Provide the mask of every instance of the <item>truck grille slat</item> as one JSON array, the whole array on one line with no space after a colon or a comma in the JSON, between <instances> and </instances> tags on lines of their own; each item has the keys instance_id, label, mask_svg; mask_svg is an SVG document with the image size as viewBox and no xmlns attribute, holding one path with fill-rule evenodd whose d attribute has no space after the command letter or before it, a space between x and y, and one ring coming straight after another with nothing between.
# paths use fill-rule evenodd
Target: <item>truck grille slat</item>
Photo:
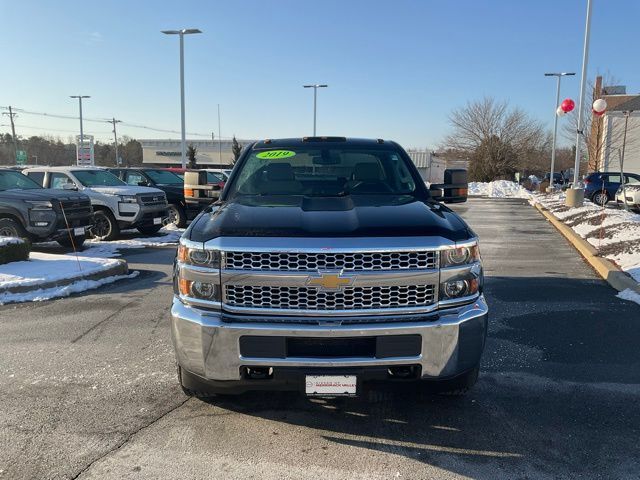
<instances>
[{"instance_id":1,"label":"truck grille slat","mask_svg":"<svg viewBox=\"0 0 640 480\"><path fill-rule=\"evenodd\" d=\"M348 287L340 291L322 291L312 287L259 286L225 285L225 304L236 307L280 309L287 310L359 310L389 308L418 307L432 305L435 301L435 285Z\"/></svg>"},{"instance_id":2,"label":"truck grille slat","mask_svg":"<svg viewBox=\"0 0 640 480\"><path fill-rule=\"evenodd\" d=\"M226 252L225 265L227 269L238 270L296 271L341 270L347 271L382 270L433 269L437 267L437 251L391 252L361 253L298 253L276 252L232 252Z\"/></svg>"}]
</instances>

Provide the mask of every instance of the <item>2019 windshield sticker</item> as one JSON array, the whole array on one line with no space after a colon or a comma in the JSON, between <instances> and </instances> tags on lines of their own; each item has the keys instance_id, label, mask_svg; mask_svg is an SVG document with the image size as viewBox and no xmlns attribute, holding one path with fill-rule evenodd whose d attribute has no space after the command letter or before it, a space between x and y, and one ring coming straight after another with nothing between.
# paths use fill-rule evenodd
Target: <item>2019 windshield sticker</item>
<instances>
[{"instance_id":1,"label":"2019 windshield sticker","mask_svg":"<svg viewBox=\"0 0 640 480\"><path fill-rule=\"evenodd\" d=\"M261 152L256 155L259 159L278 159L289 158L294 156L297 154L293 151L285 150L271 150L267 151Z\"/></svg>"}]
</instances>

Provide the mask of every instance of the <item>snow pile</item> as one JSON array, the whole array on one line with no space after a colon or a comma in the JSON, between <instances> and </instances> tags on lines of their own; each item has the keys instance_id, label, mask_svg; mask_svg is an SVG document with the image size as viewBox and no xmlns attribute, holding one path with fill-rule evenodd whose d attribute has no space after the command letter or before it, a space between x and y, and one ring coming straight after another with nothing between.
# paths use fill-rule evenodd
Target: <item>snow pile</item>
<instances>
[{"instance_id":1,"label":"snow pile","mask_svg":"<svg viewBox=\"0 0 640 480\"><path fill-rule=\"evenodd\" d=\"M494 198L530 198L530 192L516 182L505 180L497 180L490 182L470 182L468 188L468 194L471 196L482 196Z\"/></svg>"},{"instance_id":2,"label":"snow pile","mask_svg":"<svg viewBox=\"0 0 640 480\"><path fill-rule=\"evenodd\" d=\"M97 280L90 280L82 279L67 285L45 289L39 289L21 293L12 293L6 292L0 294L0 305L32 301L42 301L69 296L69 295L95 289L106 284L110 284L122 279L134 278L140 274L137 270L127 275L120 275L107 277Z\"/></svg>"},{"instance_id":3,"label":"snow pile","mask_svg":"<svg viewBox=\"0 0 640 480\"><path fill-rule=\"evenodd\" d=\"M570 208L565 205L565 193L543 194L537 193L531 195L530 203L534 204L538 203L545 207L557 218L570 227L596 249L597 255L612 261L640 283L640 215L617 208L612 205L603 208L587 200L582 207Z\"/></svg>"},{"instance_id":4,"label":"snow pile","mask_svg":"<svg viewBox=\"0 0 640 480\"><path fill-rule=\"evenodd\" d=\"M640 294L637 293L630 289L627 289L618 293L616 296L621 299L634 302L640 305Z\"/></svg>"}]
</instances>

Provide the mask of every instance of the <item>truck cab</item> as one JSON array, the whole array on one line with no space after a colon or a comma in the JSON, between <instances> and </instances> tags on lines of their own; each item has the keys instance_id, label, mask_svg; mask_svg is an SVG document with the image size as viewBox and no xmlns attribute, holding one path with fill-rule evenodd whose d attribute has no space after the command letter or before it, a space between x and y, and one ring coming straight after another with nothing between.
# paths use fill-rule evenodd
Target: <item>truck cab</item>
<instances>
[{"instance_id":1,"label":"truck cab","mask_svg":"<svg viewBox=\"0 0 640 480\"><path fill-rule=\"evenodd\" d=\"M441 201L464 201L467 187L456 174L456 184L427 187L405 151L395 141L339 138L333 136L258 141L244 150L219 200L204 210L183 234L176 259L171 324L180 384L187 395L233 394L251 390L297 390L308 395L357 395L372 381L427 384L441 391L460 393L471 387L477 379L487 329L488 309L483 294L483 272L477 236L470 227Z\"/></svg>"},{"instance_id":2,"label":"truck cab","mask_svg":"<svg viewBox=\"0 0 640 480\"><path fill-rule=\"evenodd\" d=\"M135 228L146 235L158 232L167 218L167 201L164 192L154 188L128 185L105 169L93 167L72 167L37 167L25 169L25 174L46 188L51 188L82 192L90 198L94 211L94 225L91 231L96 238L104 240L112 240L118 238L122 229Z\"/></svg>"}]
</instances>

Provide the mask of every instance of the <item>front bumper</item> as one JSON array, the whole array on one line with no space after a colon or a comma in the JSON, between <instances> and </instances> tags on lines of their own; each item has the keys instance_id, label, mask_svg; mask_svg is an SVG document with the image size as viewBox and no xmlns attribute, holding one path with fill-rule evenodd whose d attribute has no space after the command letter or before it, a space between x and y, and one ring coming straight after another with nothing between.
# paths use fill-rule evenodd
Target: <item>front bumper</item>
<instances>
[{"instance_id":1,"label":"front bumper","mask_svg":"<svg viewBox=\"0 0 640 480\"><path fill-rule=\"evenodd\" d=\"M163 222L168 216L168 204L148 206L134 203L125 203L119 202L119 212L118 220L121 225L131 227L154 225L154 218L161 218Z\"/></svg>"},{"instance_id":2,"label":"front bumper","mask_svg":"<svg viewBox=\"0 0 640 480\"><path fill-rule=\"evenodd\" d=\"M204 310L185 305L175 296L171 311L172 337L178 363L183 369L205 380L218 381L241 381L243 367L301 368L365 368L383 366L387 367L407 365L416 365L420 367L420 378L424 380L453 378L471 369L478 365L484 347L487 329L488 310L484 297L480 296L473 304L442 310L421 318L411 317L411 321L332 326L277 323L229 323L223 321L220 312ZM318 338L380 337L388 335L419 335L421 339L420 353L412 356L377 358L372 356L362 357L295 357L275 358L245 357L240 354L240 338L247 336L264 336Z\"/></svg>"}]
</instances>

